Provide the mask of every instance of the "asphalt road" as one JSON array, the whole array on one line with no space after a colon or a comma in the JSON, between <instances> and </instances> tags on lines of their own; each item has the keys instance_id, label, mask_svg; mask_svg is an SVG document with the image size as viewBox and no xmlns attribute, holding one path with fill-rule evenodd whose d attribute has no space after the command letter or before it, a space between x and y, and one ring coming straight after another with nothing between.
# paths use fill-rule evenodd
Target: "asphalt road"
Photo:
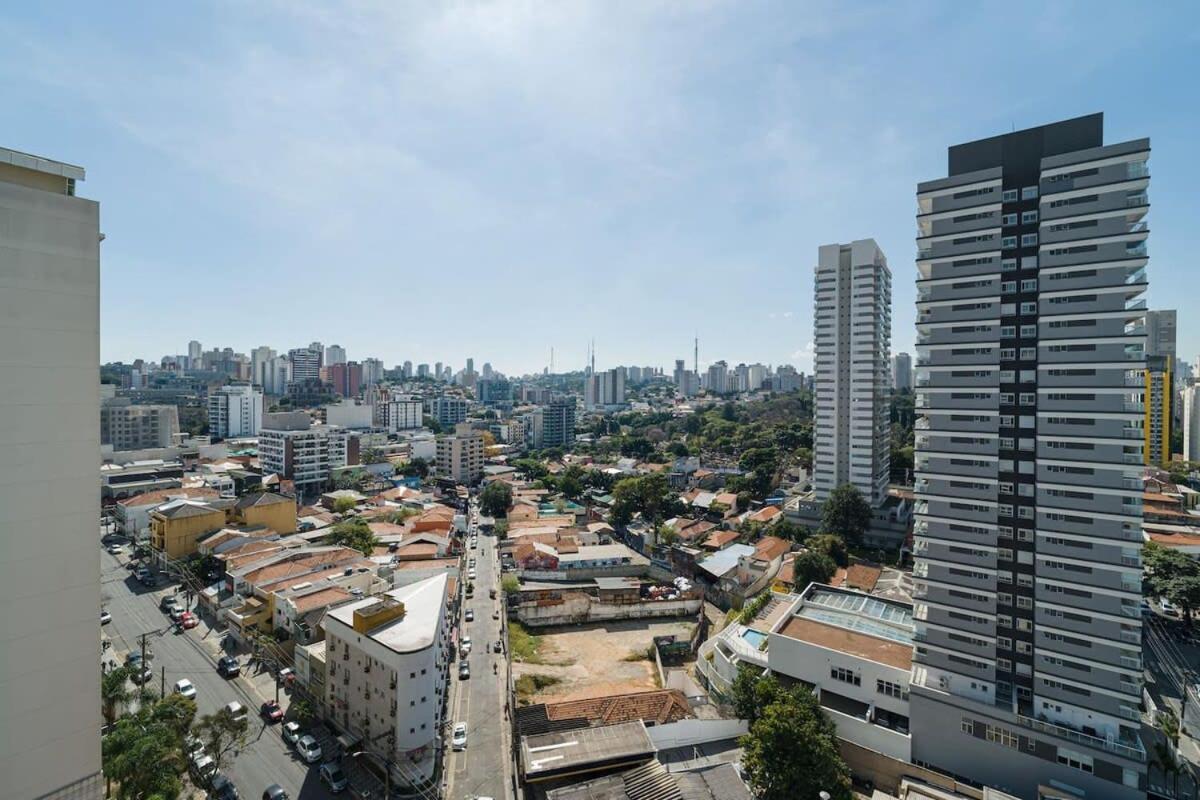
<instances>
[{"instance_id":1,"label":"asphalt road","mask_svg":"<svg viewBox=\"0 0 1200 800\"><path fill-rule=\"evenodd\" d=\"M294 800L331 797L319 780L316 766L310 769L294 756L281 739L279 724L267 726L257 714L262 699L241 677L228 681L217 674L213 662L195 639L200 628L178 634L174 633L169 618L158 609L159 597L172 591L170 587L151 590L141 586L125 566L127 554L116 557L101 551L102 604L112 615L113 621L104 627L119 660L123 662L125 652L139 649L139 634L151 633L146 645L153 653L151 664L155 674L152 684L156 690L160 688L165 668L165 686L168 693L179 678L189 678L197 689L198 715L208 714L235 699L247 707L251 715L250 742L223 771L235 784L244 800L256 800L268 785L278 782Z\"/></svg>"},{"instance_id":2,"label":"asphalt road","mask_svg":"<svg viewBox=\"0 0 1200 800\"><path fill-rule=\"evenodd\" d=\"M471 679L459 681L457 667L450 672L455 685L450 701L448 727L465 720L468 726L468 742L466 751L451 752L446 760L447 782L446 797L456 799L476 797L506 798L511 794L509 746L504 732L508 726L504 708L506 693L504 687L507 674L507 652L493 653L492 645L500 636L501 621L493 618L493 612L500 609L500 580L496 541L493 537L480 535L477 550L468 550L468 558L476 558L476 573L474 597L463 602L463 610L474 609L474 622L463 623L463 632L471 637L473 648L469 657ZM474 531L477 509L472 509L471 527ZM488 594L493 587L497 593L497 599L491 599ZM499 668L493 674L493 664Z\"/></svg>"}]
</instances>

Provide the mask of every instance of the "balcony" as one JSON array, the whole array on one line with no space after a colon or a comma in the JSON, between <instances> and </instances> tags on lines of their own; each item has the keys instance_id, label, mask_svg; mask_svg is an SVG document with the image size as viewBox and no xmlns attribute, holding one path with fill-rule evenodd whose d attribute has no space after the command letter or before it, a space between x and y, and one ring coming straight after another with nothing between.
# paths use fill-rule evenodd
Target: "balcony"
<instances>
[{"instance_id":1,"label":"balcony","mask_svg":"<svg viewBox=\"0 0 1200 800\"><path fill-rule=\"evenodd\" d=\"M1150 177L1150 173L1147 162L1142 161L1128 163L1127 168L1127 178L1131 180L1146 178Z\"/></svg>"},{"instance_id":2,"label":"balcony","mask_svg":"<svg viewBox=\"0 0 1200 800\"><path fill-rule=\"evenodd\" d=\"M1080 732L1069 728L1018 714L1017 719L1022 726L1081 744L1085 746L1113 753L1137 761L1145 761L1146 755L1144 748L1136 735L1129 737L1126 742L1112 741Z\"/></svg>"}]
</instances>

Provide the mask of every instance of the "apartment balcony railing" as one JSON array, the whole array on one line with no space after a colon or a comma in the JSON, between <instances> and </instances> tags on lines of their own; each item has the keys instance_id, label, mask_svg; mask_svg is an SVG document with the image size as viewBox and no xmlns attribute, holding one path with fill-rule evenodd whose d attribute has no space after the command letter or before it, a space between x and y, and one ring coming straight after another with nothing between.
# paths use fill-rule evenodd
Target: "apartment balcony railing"
<instances>
[{"instance_id":1,"label":"apartment balcony railing","mask_svg":"<svg viewBox=\"0 0 1200 800\"><path fill-rule=\"evenodd\" d=\"M1094 748L1117 754L1138 761L1144 761L1146 756L1144 748L1139 740L1135 736L1128 744L1093 736L1077 731L1073 729L1021 715L1017 715L1018 722L1025 727L1085 745Z\"/></svg>"},{"instance_id":2,"label":"apartment balcony railing","mask_svg":"<svg viewBox=\"0 0 1200 800\"><path fill-rule=\"evenodd\" d=\"M1139 194L1128 196L1126 199L1126 207L1138 207L1148 205L1148 195L1144 193L1139 193Z\"/></svg>"},{"instance_id":3,"label":"apartment balcony railing","mask_svg":"<svg viewBox=\"0 0 1200 800\"><path fill-rule=\"evenodd\" d=\"M1148 230L1148 221L1143 220L1131 226L1129 230L1130 233L1137 233L1144 232Z\"/></svg>"},{"instance_id":4,"label":"apartment balcony railing","mask_svg":"<svg viewBox=\"0 0 1200 800\"><path fill-rule=\"evenodd\" d=\"M1127 179L1139 179L1149 177L1150 173L1147 162L1143 161L1131 162L1127 164Z\"/></svg>"},{"instance_id":5,"label":"apartment balcony railing","mask_svg":"<svg viewBox=\"0 0 1200 800\"><path fill-rule=\"evenodd\" d=\"M1139 244L1127 246L1126 251L1127 255L1135 257L1145 257L1148 253L1148 249L1146 243L1144 242L1137 243Z\"/></svg>"}]
</instances>

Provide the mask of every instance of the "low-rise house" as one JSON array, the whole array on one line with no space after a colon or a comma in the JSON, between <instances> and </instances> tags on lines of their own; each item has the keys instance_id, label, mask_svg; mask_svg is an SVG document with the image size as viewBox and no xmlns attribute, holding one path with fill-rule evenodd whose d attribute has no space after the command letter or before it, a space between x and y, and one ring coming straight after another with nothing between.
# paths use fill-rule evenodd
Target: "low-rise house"
<instances>
[{"instance_id":1,"label":"low-rise house","mask_svg":"<svg viewBox=\"0 0 1200 800\"><path fill-rule=\"evenodd\" d=\"M112 514L118 529L122 534L132 539L137 539L148 536L150 524L150 513L156 508L173 500L188 499L203 501L215 500L220 496L219 492L211 488L199 487L163 489L141 493L116 501L113 506Z\"/></svg>"},{"instance_id":2,"label":"low-rise house","mask_svg":"<svg viewBox=\"0 0 1200 800\"><path fill-rule=\"evenodd\" d=\"M380 597L366 598L333 608L325 617L327 674L324 699L325 715L354 745L371 751L388 763L403 765L399 770L390 766L393 785L411 785L411 781L432 779L442 732L443 695L446 690L446 666L449 661L449 626L447 622L447 576L440 575L392 590Z\"/></svg>"},{"instance_id":3,"label":"low-rise house","mask_svg":"<svg viewBox=\"0 0 1200 800\"><path fill-rule=\"evenodd\" d=\"M184 558L196 552L196 541L204 535L221 529L226 523L226 510L219 499L208 502L186 499L177 499L159 506L150 513L150 535L151 547L172 560Z\"/></svg>"},{"instance_id":4,"label":"low-rise house","mask_svg":"<svg viewBox=\"0 0 1200 800\"><path fill-rule=\"evenodd\" d=\"M246 527L260 526L269 528L283 535L294 533L298 529L296 506L293 499L269 492L256 492L242 496L238 499L231 510L231 521Z\"/></svg>"}]
</instances>

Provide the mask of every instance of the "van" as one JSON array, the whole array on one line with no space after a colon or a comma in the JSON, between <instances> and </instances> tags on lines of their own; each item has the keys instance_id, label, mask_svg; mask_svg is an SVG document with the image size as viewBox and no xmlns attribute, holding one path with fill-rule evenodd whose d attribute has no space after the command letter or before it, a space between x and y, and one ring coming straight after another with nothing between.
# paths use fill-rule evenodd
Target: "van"
<instances>
[{"instance_id":1,"label":"van","mask_svg":"<svg viewBox=\"0 0 1200 800\"><path fill-rule=\"evenodd\" d=\"M248 713L245 707L240 703L236 701L232 701L224 706L224 710L228 712L232 716L235 721L239 721L247 719Z\"/></svg>"}]
</instances>

